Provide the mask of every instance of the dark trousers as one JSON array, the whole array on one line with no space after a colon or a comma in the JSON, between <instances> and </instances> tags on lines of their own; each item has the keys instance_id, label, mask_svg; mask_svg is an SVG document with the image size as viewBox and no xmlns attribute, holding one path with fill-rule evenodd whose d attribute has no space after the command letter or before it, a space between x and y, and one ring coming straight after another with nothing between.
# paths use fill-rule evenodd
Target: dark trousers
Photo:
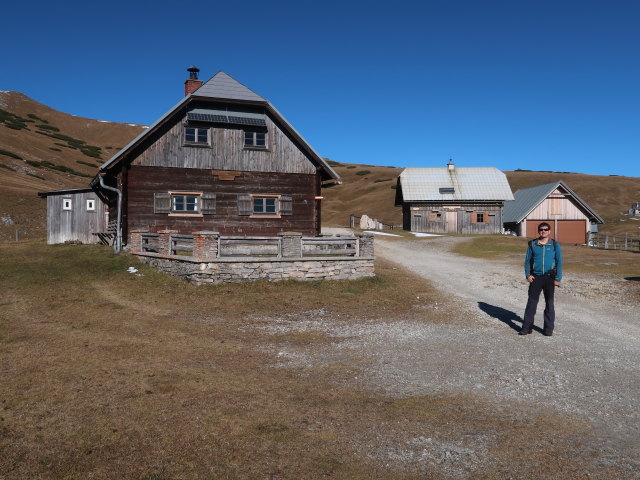
<instances>
[{"instance_id":1,"label":"dark trousers","mask_svg":"<svg viewBox=\"0 0 640 480\"><path fill-rule=\"evenodd\" d=\"M555 315L554 302L554 291L555 287L553 278L549 275L544 275L540 276L536 276L533 281L529 286L528 295L528 300L523 321L522 330L527 331L531 330L533 325L541 290L543 292L546 304L544 312L544 331L548 333L552 332L554 328Z\"/></svg>"}]
</instances>

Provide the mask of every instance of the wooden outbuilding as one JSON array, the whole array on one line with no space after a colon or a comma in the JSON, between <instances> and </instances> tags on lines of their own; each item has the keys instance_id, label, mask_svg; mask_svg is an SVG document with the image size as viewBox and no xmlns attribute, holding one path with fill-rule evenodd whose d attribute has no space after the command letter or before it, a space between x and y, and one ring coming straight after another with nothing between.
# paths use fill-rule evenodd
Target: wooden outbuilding
<instances>
[{"instance_id":1,"label":"wooden outbuilding","mask_svg":"<svg viewBox=\"0 0 640 480\"><path fill-rule=\"evenodd\" d=\"M191 66L185 85L185 97L152 125L99 168L99 175L91 182L91 188L102 192L107 200L110 220L117 223L120 244L127 244L132 231L148 231L171 230L183 235L197 231L215 231L222 235L249 236L273 236L290 231L311 235L320 235L322 184L339 182L339 176L276 109L270 102L221 71L204 83L198 79L198 69Z\"/></svg>"},{"instance_id":2,"label":"wooden outbuilding","mask_svg":"<svg viewBox=\"0 0 640 480\"><path fill-rule=\"evenodd\" d=\"M93 233L107 231L108 211L104 197L99 190L88 188L83 188L59 190L55 191L39 192L39 196L47 199L47 243L52 244L69 242L98 243L101 239Z\"/></svg>"},{"instance_id":3,"label":"wooden outbuilding","mask_svg":"<svg viewBox=\"0 0 640 480\"><path fill-rule=\"evenodd\" d=\"M584 201L562 181L550 183L519 190L514 195L514 200L505 204L504 215L505 228L515 233L519 236L534 238L538 236L537 227L542 221L551 224L551 237L560 242L584 244L588 241L588 232L597 232L599 224L603 224L604 220Z\"/></svg>"},{"instance_id":4,"label":"wooden outbuilding","mask_svg":"<svg viewBox=\"0 0 640 480\"><path fill-rule=\"evenodd\" d=\"M502 210L505 201L514 199L505 174L494 167L456 167L451 160L445 168L408 168L403 171L397 180L396 205L403 208L403 229L415 232L446 233L469 233L492 234L502 232Z\"/></svg>"}]
</instances>

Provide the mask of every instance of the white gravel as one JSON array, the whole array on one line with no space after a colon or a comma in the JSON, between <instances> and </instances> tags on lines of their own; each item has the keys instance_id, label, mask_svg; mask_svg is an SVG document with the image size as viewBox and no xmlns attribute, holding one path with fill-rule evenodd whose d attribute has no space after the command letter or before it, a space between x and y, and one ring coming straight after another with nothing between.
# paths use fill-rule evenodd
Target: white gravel
<instances>
[{"instance_id":1,"label":"white gravel","mask_svg":"<svg viewBox=\"0 0 640 480\"><path fill-rule=\"evenodd\" d=\"M565 275L562 288L556 290L556 328L553 337L543 337L540 327L528 336L517 336L527 296L527 286L521 266L466 258L449 253L452 244L466 239L459 237L442 237L426 240L389 240L376 238L376 255L386 258L433 282L446 300L456 321L444 324L380 318L378 311L369 322L346 324L323 310L308 312L304 317L269 319L261 326L274 331L317 330L342 340L317 348L278 347L277 358L282 366L326 365L358 358L361 370L354 382L392 396L473 393L497 405L511 405L515 410L575 414L592 424L600 449L632 471L640 471L640 388L639 375L640 355L640 307L625 295L629 288L640 288L637 282ZM535 326L541 327L544 301L541 297ZM470 447L482 452L484 444L479 440ZM387 461L393 462L395 453L389 449ZM640 478L632 473L627 478Z\"/></svg>"}]
</instances>

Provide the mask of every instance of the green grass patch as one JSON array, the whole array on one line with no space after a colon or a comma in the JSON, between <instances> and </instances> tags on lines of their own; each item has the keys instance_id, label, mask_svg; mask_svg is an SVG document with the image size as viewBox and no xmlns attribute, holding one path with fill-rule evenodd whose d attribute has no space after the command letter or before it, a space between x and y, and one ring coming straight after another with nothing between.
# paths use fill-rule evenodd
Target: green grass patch
<instances>
[{"instance_id":1,"label":"green grass patch","mask_svg":"<svg viewBox=\"0 0 640 480\"><path fill-rule=\"evenodd\" d=\"M390 188L395 190L396 188L397 190L397 185L391 185Z\"/></svg>"},{"instance_id":2,"label":"green grass patch","mask_svg":"<svg viewBox=\"0 0 640 480\"><path fill-rule=\"evenodd\" d=\"M46 180L45 178L36 174L28 173L27 174L27 175L41 180Z\"/></svg>"},{"instance_id":3,"label":"green grass patch","mask_svg":"<svg viewBox=\"0 0 640 480\"><path fill-rule=\"evenodd\" d=\"M35 126L43 130L48 131L59 132L60 130L60 129L54 126L43 124L39 125L37 125Z\"/></svg>"},{"instance_id":4,"label":"green grass patch","mask_svg":"<svg viewBox=\"0 0 640 480\"><path fill-rule=\"evenodd\" d=\"M4 155L15 159L22 160L22 157L12 152L2 149L0 149L0 155Z\"/></svg>"},{"instance_id":5,"label":"green grass patch","mask_svg":"<svg viewBox=\"0 0 640 480\"><path fill-rule=\"evenodd\" d=\"M11 171L15 171L15 169L9 166L5 165L1 163L0 164L0 168L3 168Z\"/></svg>"},{"instance_id":6,"label":"green grass patch","mask_svg":"<svg viewBox=\"0 0 640 480\"><path fill-rule=\"evenodd\" d=\"M380 183L385 182L392 181L391 177L386 179L378 179L374 180L374 183Z\"/></svg>"},{"instance_id":7,"label":"green grass patch","mask_svg":"<svg viewBox=\"0 0 640 480\"><path fill-rule=\"evenodd\" d=\"M48 120L43 119L34 114L30 114L32 113L28 114L27 113L27 118L28 117L31 119L40 121L47 124L49 123Z\"/></svg>"},{"instance_id":8,"label":"green grass patch","mask_svg":"<svg viewBox=\"0 0 640 480\"><path fill-rule=\"evenodd\" d=\"M97 166L97 165L81 160L77 160L76 163L87 166L92 168L96 168Z\"/></svg>"},{"instance_id":9,"label":"green grass patch","mask_svg":"<svg viewBox=\"0 0 640 480\"><path fill-rule=\"evenodd\" d=\"M348 166L345 168L350 169L354 169L357 167L355 166Z\"/></svg>"},{"instance_id":10,"label":"green grass patch","mask_svg":"<svg viewBox=\"0 0 640 480\"><path fill-rule=\"evenodd\" d=\"M63 151L61 149L54 147L49 147L50 150L59 152Z\"/></svg>"},{"instance_id":11,"label":"green grass patch","mask_svg":"<svg viewBox=\"0 0 640 480\"><path fill-rule=\"evenodd\" d=\"M362 170L357 172L356 171L356 175L363 176L370 174L372 172L369 170Z\"/></svg>"}]
</instances>

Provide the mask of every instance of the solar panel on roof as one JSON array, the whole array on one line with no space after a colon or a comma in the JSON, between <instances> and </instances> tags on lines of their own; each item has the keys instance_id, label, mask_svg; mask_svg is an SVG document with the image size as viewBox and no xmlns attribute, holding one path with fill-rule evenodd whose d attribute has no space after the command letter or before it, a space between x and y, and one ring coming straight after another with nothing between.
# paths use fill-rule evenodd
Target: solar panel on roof
<instances>
[{"instance_id":1,"label":"solar panel on roof","mask_svg":"<svg viewBox=\"0 0 640 480\"><path fill-rule=\"evenodd\" d=\"M455 189L450 187L441 187L443 188L439 188L439 193L442 194L451 194L455 193Z\"/></svg>"},{"instance_id":2,"label":"solar panel on roof","mask_svg":"<svg viewBox=\"0 0 640 480\"><path fill-rule=\"evenodd\" d=\"M198 121L218 123L229 123L228 118L222 115L217 115L197 113L191 113L191 112L187 114L187 120Z\"/></svg>"},{"instance_id":3,"label":"solar panel on roof","mask_svg":"<svg viewBox=\"0 0 640 480\"><path fill-rule=\"evenodd\" d=\"M229 123L233 123L245 125L266 126L266 122L264 119L248 117L229 116Z\"/></svg>"}]
</instances>

